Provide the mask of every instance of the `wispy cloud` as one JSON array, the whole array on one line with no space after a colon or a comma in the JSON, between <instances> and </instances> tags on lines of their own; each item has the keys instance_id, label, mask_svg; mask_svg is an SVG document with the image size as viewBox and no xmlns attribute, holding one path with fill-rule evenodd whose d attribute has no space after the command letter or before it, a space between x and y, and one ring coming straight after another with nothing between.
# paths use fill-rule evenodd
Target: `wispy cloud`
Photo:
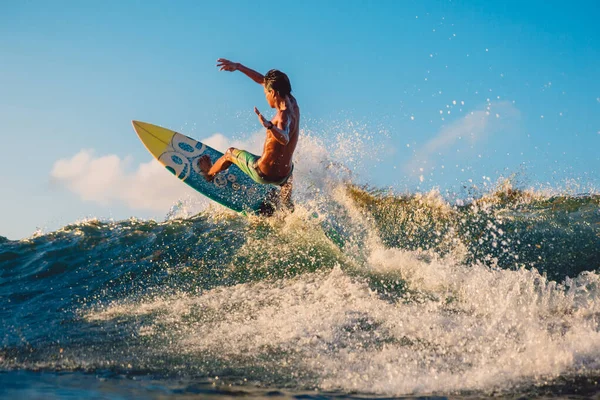
<instances>
[{"instance_id":1,"label":"wispy cloud","mask_svg":"<svg viewBox=\"0 0 600 400\"><path fill-rule=\"evenodd\" d=\"M414 174L419 175L423 168L435 166L438 158L451 152L455 153L473 148L475 144L508 127L518 117L519 113L512 103L504 101L504 102L489 103L482 109L474 111L442 128L434 137L430 139L420 148L415 151L412 158L405 165L405 169ZM463 151L463 156L470 156L473 152Z\"/></svg>"}]
</instances>

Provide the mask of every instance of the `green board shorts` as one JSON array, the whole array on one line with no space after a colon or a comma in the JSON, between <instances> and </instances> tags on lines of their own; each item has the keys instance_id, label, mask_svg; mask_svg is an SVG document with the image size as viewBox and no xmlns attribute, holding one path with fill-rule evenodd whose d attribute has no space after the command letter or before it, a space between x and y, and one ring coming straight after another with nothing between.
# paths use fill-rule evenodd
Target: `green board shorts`
<instances>
[{"instance_id":1,"label":"green board shorts","mask_svg":"<svg viewBox=\"0 0 600 400\"><path fill-rule=\"evenodd\" d=\"M273 181L264 176L257 167L256 162L260 157L246 151L237 149L233 149L231 152L231 161L243 172L256 182L260 184L268 184L281 186L285 184L291 176L294 168L293 163L289 174L282 179Z\"/></svg>"}]
</instances>

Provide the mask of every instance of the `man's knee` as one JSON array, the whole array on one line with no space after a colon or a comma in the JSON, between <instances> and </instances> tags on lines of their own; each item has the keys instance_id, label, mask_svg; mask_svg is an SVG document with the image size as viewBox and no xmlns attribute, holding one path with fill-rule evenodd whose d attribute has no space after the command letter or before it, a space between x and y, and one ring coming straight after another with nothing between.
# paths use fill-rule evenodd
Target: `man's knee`
<instances>
[{"instance_id":1,"label":"man's knee","mask_svg":"<svg viewBox=\"0 0 600 400\"><path fill-rule=\"evenodd\" d=\"M237 149L233 147L229 147L231 148L228 148L224 155L226 156L227 160L231 160L233 157L233 152Z\"/></svg>"}]
</instances>

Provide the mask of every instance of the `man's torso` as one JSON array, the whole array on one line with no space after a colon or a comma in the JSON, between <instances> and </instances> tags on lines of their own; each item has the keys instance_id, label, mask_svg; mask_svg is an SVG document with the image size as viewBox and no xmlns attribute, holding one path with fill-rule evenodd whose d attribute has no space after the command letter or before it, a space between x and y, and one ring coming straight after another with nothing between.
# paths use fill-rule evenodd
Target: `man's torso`
<instances>
[{"instance_id":1,"label":"man's torso","mask_svg":"<svg viewBox=\"0 0 600 400\"><path fill-rule=\"evenodd\" d=\"M262 173L271 178L281 178L288 175L292 166L292 158L297 144L299 133L300 111L295 98L289 94L289 116L291 119L289 133L289 142L285 145L279 144L271 132L267 130L267 137L264 146L263 153L257 162L258 167ZM275 125L280 122L282 110L270 121Z\"/></svg>"}]
</instances>

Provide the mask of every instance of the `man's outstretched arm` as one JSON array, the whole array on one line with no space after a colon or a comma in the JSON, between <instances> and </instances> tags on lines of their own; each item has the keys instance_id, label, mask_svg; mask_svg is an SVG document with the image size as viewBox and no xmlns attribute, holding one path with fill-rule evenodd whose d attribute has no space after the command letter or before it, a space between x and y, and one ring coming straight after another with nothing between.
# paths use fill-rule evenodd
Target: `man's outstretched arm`
<instances>
[{"instance_id":1,"label":"man's outstretched arm","mask_svg":"<svg viewBox=\"0 0 600 400\"><path fill-rule=\"evenodd\" d=\"M243 73L256 82L264 86L264 76L258 72L246 67L240 63L236 63L220 57L217 61L217 67L220 67L221 72L223 70L232 72L237 70Z\"/></svg>"}]
</instances>

